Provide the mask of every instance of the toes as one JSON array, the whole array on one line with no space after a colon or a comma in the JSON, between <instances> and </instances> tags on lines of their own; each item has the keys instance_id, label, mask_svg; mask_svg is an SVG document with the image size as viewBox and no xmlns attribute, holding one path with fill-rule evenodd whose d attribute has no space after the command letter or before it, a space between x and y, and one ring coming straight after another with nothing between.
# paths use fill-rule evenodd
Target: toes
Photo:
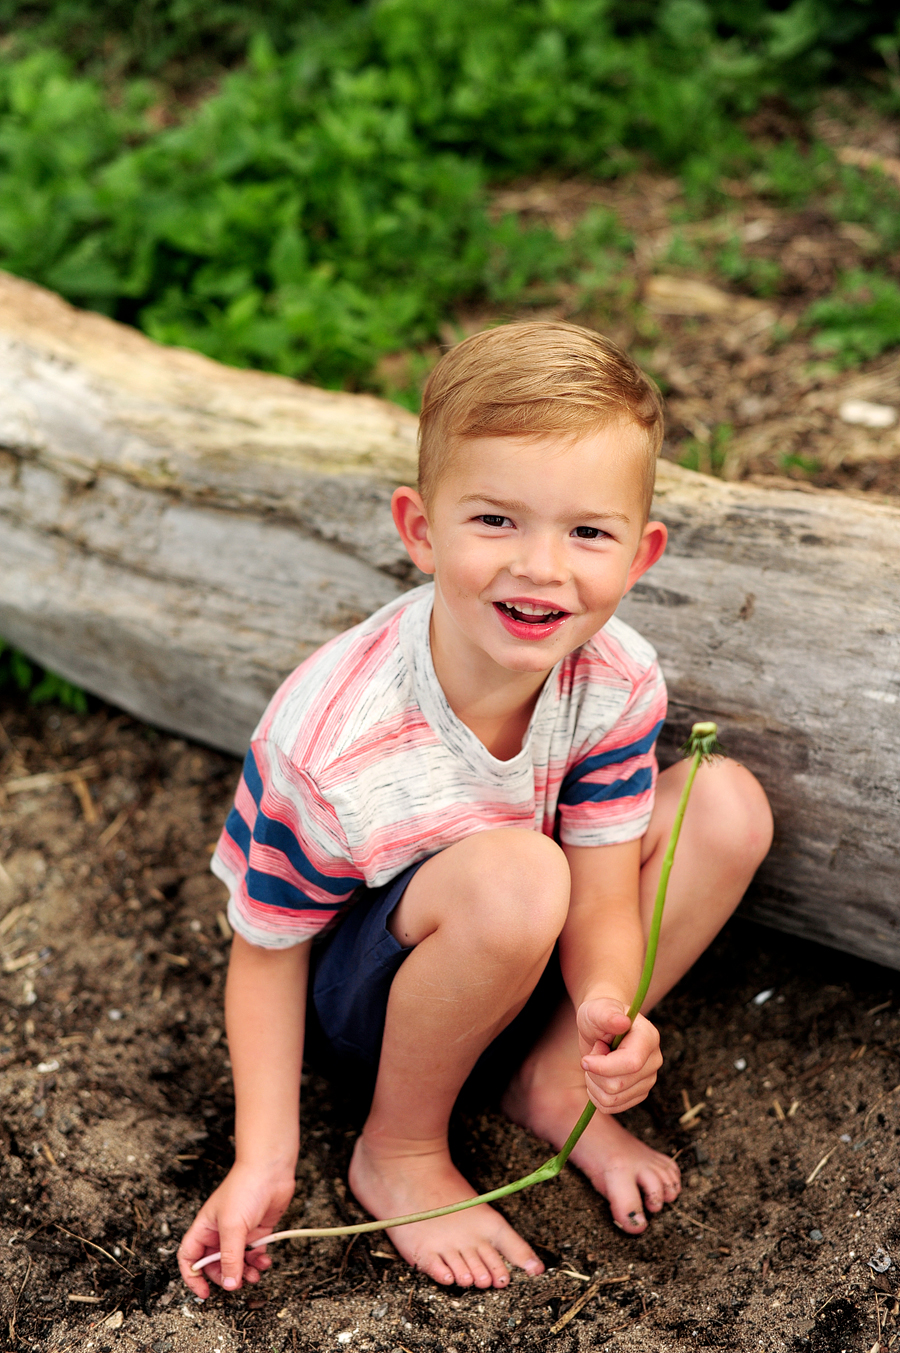
<instances>
[{"instance_id":1,"label":"toes","mask_svg":"<svg viewBox=\"0 0 900 1353\"><path fill-rule=\"evenodd\" d=\"M634 1182L628 1180L628 1187L622 1182L619 1188L610 1191L609 1200L614 1221L622 1229L631 1234L639 1234L648 1226L643 1211L641 1196Z\"/></svg>"},{"instance_id":2,"label":"toes","mask_svg":"<svg viewBox=\"0 0 900 1353\"><path fill-rule=\"evenodd\" d=\"M451 1285L459 1281L455 1273L449 1266L443 1256L436 1255L427 1260L420 1258L416 1261L415 1266L418 1270L426 1274L442 1285Z\"/></svg>"},{"instance_id":3,"label":"toes","mask_svg":"<svg viewBox=\"0 0 900 1353\"><path fill-rule=\"evenodd\" d=\"M647 1210L652 1213L659 1212L666 1202L673 1202L680 1192L680 1175L675 1164L665 1157L657 1155L648 1166L638 1171L637 1183L643 1194Z\"/></svg>"},{"instance_id":4,"label":"toes","mask_svg":"<svg viewBox=\"0 0 900 1353\"><path fill-rule=\"evenodd\" d=\"M492 1275L482 1256L477 1249L467 1249L463 1254L463 1259L468 1271L471 1275L471 1279L475 1286L481 1288L486 1288L492 1285Z\"/></svg>"},{"instance_id":5,"label":"toes","mask_svg":"<svg viewBox=\"0 0 900 1353\"><path fill-rule=\"evenodd\" d=\"M544 1271L544 1265L533 1249L512 1227L506 1226L501 1235L492 1237L501 1257L511 1264L520 1268L530 1276L536 1276Z\"/></svg>"},{"instance_id":6,"label":"toes","mask_svg":"<svg viewBox=\"0 0 900 1353\"><path fill-rule=\"evenodd\" d=\"M482 1260L490 1273L493 1288L502 1288L509 1285L509 1272L503 1259L495 1250L483 1248L480 1252Z\"/></svg>"},{"instance_id":7,"label":"toes","mask_svg":"<svg viewBox=\"0 0 900 1353\"><path fill-rule=\"evenodd\" d=\"M464 1287L471 1287L474 1283L474 1275L464 1254L457 1252L444 1254L440 1257L448 1265L452 1272L454 1284Z\"/></svg>"}]
</instances>

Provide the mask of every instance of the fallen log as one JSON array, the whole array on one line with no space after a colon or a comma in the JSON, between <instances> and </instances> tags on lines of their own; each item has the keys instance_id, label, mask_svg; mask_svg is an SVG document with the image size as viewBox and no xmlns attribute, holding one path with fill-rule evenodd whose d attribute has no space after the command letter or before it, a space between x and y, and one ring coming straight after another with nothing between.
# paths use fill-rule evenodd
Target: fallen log
<instances>
[{"instance_id":1,"label":"fallen log","mask_svg":"<svg viewBox=\"0 0 900 1353\"><path fill-rule=\"evenodd\" d=\"M372 397L323 392L274 376L226 368L194 353L159 347L131 329L73 308L37 286L0 274L0 633L42 663L143 719L239 754L279 679L314 648L416 581L389 524L388 501L393 486L414 477L415 419ZM772 799L778 826L775 846L744 907L748 914L773 925L900 968L900 509L847 497L724 483L661 463L655 510L672 533L668 554L627 596L620 613L657 644L669 681L672 705L662 747L669 760L694 718L714 718L729 749L759 775Z\"/></svg>"}]
</instances>

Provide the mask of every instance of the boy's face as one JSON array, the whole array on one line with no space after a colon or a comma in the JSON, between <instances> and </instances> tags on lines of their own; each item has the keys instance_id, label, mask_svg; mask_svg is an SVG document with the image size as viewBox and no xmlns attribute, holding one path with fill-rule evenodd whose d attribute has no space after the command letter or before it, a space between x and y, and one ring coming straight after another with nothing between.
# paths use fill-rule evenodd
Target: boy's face
<instances>
[{"instance_id":1,"label":"boy's face","mask_svg":"<svg viewBox=\"0 0 900 1353\"><path fill-rule=\"evenodd\" d=\"M646 434L636 423L620 421L573 441L550 435L534 438L499 437L470 440L460 444L439 483L429 510L416 514L411 497L399 514L396 499L413 490L397 490L394 515L412 557L421 569L435 574L434 633L440 650L478 671L495 666L510 672L544 674L561 658L592 637L613 614L626 590L663 553L666 527L643 521L642 471Z\"/></svg>"}]
</instances>

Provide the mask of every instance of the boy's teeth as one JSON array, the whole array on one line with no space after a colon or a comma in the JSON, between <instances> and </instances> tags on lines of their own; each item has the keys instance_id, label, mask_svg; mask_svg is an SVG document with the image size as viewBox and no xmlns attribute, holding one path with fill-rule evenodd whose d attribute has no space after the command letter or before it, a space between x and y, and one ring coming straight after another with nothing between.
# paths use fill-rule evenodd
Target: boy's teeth
<instances>
[{"instance_id":1,"label":"boy's teeth","mask_svg":"<svg viewBox=\"0 0 900 1353\"><path fill-rule=\"evenodd\" d=\"M550 608L528 603L501 603L500 607L510 616L545 621L560 617L566 613L562 611L556 611Z\"/></svg>"}]
</instances>

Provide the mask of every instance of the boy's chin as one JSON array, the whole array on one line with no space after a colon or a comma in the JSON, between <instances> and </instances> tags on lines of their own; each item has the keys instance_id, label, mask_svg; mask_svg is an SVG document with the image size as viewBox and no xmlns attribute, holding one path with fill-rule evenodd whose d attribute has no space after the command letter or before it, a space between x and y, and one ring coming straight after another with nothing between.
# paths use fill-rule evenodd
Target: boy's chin
<instances>
[{"instance_id":1,"label":"boy's chin","mask_svg":"<svg viewBox=\"0 0 900 1353\"><path fill-rule=\"evenodd\" d=\"M563 658L585 641L581 640L571 644L556 642L528 646L524 644L501 653L494 653L490 655L498 665L508 671L518 673L547 673Z\"/></svg>"}]
</instances>

